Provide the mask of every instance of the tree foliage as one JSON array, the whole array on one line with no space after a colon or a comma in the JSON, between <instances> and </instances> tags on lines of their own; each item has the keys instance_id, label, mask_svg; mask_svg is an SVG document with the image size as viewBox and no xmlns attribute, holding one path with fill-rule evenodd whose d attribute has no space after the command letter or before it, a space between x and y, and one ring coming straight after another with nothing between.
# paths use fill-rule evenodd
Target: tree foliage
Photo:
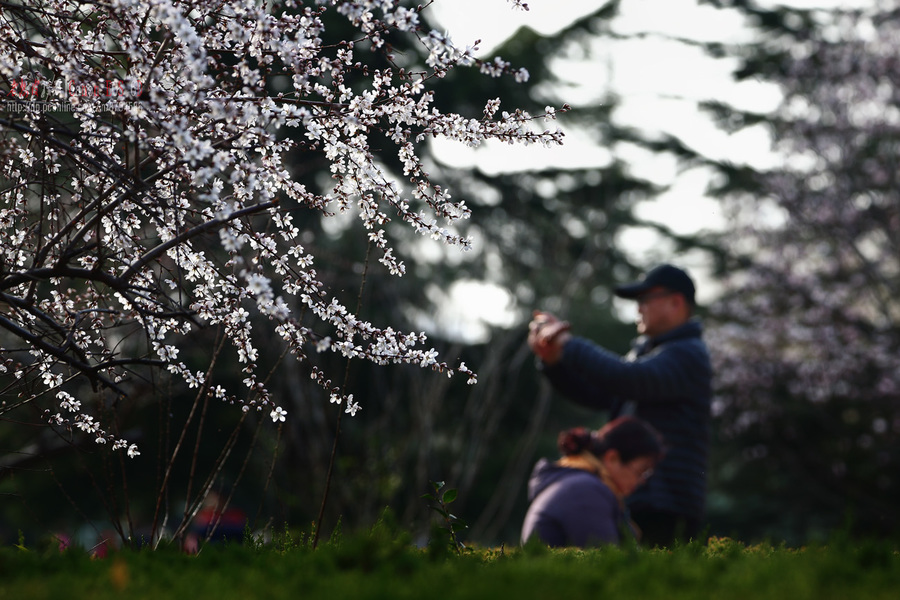
<instances>
[{"instance_id":1,"label":"tree foliage","mask_svg":"<svg viewBox=\"0 0 900 600\"><path fill-rule=\"evenodd\" d=\"M4 404L0 414L72 440L86 440L139 456L139 447L122 433L121 412L155 395L169 375L177 388L263 414L280 424L290 411L269 390L273 367L290 355L324 396L353 416L362 406L342 384L342 371L319 368L317 352L379 364L412 364L475 381L475 373L462 362L452 366L426 345L426 334L372 322L359 311L359 286L370 271L402 276L407 268L392 246L390 227L399 222L423 237L466 250L472 243L457 227L472 211L429 174L420 154L430 137L445 137L473 147L490 138L512 143L559 145L562 135L541 123L556 116L552 107L537 117L489 98L475 113L461 114L436 108L433 84L457 68L472 68L486 77L528 78L503 60L483 62L419 20L422 7L389 1L254 2L233 0L76 2L45 0L5 4L0 19L0 79L4 93L0 129L2 180L0 187L0 286ZM336 287L327 273L332 256L318 257L314 243L319 221L356 214L362 253L350 259L364 265L354 289ZM395 47L418 47L418 53L395 53Z\"/></svg>"},{"instance_id":2,"label":"tree foliage","mask_svg":"<svg viewBox=\"0 0 900 600\"><path fill-rule=\"evenodd\" d=\"M250 309L263 313L284 345L302 362L315 347L377 362L412 362L444 371L465 370L439 363L433 351L417 349L423 337L373 325L357 317L319 282L314 257L304 248L294 214L303 209L326 215L357 209L383 265L398 276L406 270L385 239L384 224L394 218L407 222L419 233L465 249L471 242L444 226L469 215L464 202L452 202L448 191L430 180L416 154L416 145L437 134L474 146L487 138L558 144L561 134L529 129L532 117L519 111L498 116L499 101L489 102L477 119L433 110L429 82L457 65L478 62L434 31L419 31L417 11L390 3L341 2L297 7L288 2L277 14L253 3L120 3L97 5L61 2L5 8L3 78L9 90L3 127L4 177L4 243L3 300L9 308L1 323L22 345L5 349L7 367L31 403L49 394L61 404L46 409L54 426L77 426L119 446L64 388L72 377L82 377L118 396L128 396L127 376L139 366L165 369L223 398L272 411L275 421L283 416L258 376L258 349L247 318ZM179 344L198 326L219 326L245 366L247 392L228 392L216 386L208 374L179 361ZM295 181L283 155L296 147L329 165L333 184L323 195ZM429 52L426 65L409 72L391 63L388 37L397 34L417 35ZM368 140L374 130L383 133L402 162L404 184L382 166ZM357 39L328 40L323 19L329 9L345 16L357 30ZM316 370L313 376L351 412L358 406ZM356 53L382 53L383 68L374 70L356 60ZM483 68L497 77L510 68L493 62Z\"/></svg>"},{"instance_id":3,"label":"tree foliage","mask_svg":"<svg viewBox=\"0 0 900 600\"><path fill-rule=\"evenodd\" d=\"M719 392L717 420L719 439L730 454L718 475L722 493L730 497L726 510L745 508L744 518L732 517L731 522L751 535L775 533L801 540L839 526L849 513L861 531L885 533L896 531L897 484L888 474L896 470L900 458L894 440L900 428L900 302L900 201L897 169L900 116L897 106L900 65L897 60L897 10L888 6L883 10L781 13L783 27L762 42L744 71L772 78L783 88L784 102L770 121L781 167L751 177L757 191L732 195L735 229L729 246L736 259L724 299L717 305L713 345ZM752 489L743 502L734 497Z\"/></svg>"}]
</instances>

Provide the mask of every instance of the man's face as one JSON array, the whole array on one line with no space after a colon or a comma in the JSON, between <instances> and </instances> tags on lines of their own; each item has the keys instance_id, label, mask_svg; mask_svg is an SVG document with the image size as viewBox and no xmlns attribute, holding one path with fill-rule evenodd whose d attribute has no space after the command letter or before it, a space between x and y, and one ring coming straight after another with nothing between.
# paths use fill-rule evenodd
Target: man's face
<instances>
[{"instance_id":1,"label":"man's face","mask_svg":"<svg viewBox=\"0 0 900 600\"><path fill-rule=\"evenodd\" d=\"M666 332L675 326L676 312L675 293L662 287L655 287L637 297L638 311L637 330L639 334L653 337Z\"/></svg>"}]
</instances>

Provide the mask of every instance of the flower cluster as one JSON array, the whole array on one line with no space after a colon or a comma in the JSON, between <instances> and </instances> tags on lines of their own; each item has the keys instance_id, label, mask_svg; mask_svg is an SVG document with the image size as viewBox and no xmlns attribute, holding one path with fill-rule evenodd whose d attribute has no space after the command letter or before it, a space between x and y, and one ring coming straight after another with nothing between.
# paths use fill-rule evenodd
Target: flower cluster
<instances>
[{"instance_id":1,"label":"flower cluster","mask_svg":"<svg viewBox=\"0 0 900 600\"><path fill-rule=\"evenodd\" d=\"M562 143L562 132L538 128L537 120L554 118L552 107L536 118L521 110L499 111L500 100L491 100L480 119L438 111L427 85L451 69L468 65L492 76L528 77L500 59L486 62L474 57L474 48L458 49L446 35L423 29L417 9L382 0L286 2L274 9L250 0L120 0L84 5L62 0L47 0L39 5L10 4L0 19L0 82L67 82L46 87L48 98L67 106L65 112L48 112L24 101L0 115L0 257L1 328L25 345L14 371L30 401L39 403L49 389L57 401L44 412L51 425L80 431L136 457L139 449L108 432L76 394L78 380L127 398L131 377L142 369L166 370L201 392L284 421L288 411L276 403L260 375L259 322L266 323L298 361L307 361L310 349L383 364L406 363L476 379L469 367L443 364L422 333L405 333L364 321L328 293L294 218L301 209L326 218L348 211L356 212L386 269L399 276L405 271L388 238L386 224L395 219L423 235L466 250L473 241L454 232L454 223L471 215L468 207L430 179L416 150L431 137L445 137L473 147L488 139L549 145ZM221 328L243 370L244 390L226 390L206 371L191 368L184 357L192 333L205 325ZM302 152L326 163L332 185L314 190L296 179L287 158ZM395 67L388 38L402 36L423 47L423 64L416 70ZM352 415L361 407L315 367L312 377ZM386 150L399 158L403 174L393 173L369 141L375 133L395 146ZM121 81L119 101L69 92ZM341 17L357 32L348 38L332 38L324 24Z\"/></svg>"}]
</instances>

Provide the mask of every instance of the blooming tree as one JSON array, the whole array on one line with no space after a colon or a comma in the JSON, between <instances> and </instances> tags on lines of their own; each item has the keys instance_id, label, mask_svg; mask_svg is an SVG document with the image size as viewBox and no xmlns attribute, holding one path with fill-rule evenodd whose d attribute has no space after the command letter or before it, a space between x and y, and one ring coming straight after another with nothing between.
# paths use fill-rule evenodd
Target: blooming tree
<instances>
[{"instance_id":1,"label":"blooming tree","mask_svg":"<svg viewBox=\"0 0 900 600\"><path fill-rule=\"evenodd\" d=\"M385 270L402 277L405 263L395 254L386 228L389 221L404 223L422 235L465 250L473 243L453 229L470 211L427 173L419 152L429 138L442 136L473 147L490 138L519 143L560 144L563 134L539 126L555 112L534 116L520 110L502 111L500 98L487 102L481 115L467 116L437 111L429 84L455 67L476 67L488 76L528 77L500 59L485 62L419 22L421 7L394 0L333 0L266 2L251 0L114 0L109 2L44 0L5 4L0 20L0 85L4 93L0 115L0 257L2 369L7 391L16 390L20 398L2 408L37 407L50 427L86 432L93 440L136 456L140 449L109 427L74 390L81 380L114 398L113 405L128 399L136 378L150 371L165 371L215 398L268 414L275 423L291 417L267 389L259 345L275 338L301 363L318 351L381 364L410 363L476 381L468 366L443 363L424 335L368 322L346 307L324 284L314 255L303 243L297 216L303 210L327 218L355 211ZM242 367L243 389L228 389L215 381L211 351L206 365L189 365L182 356L196 329L220 327ZM311 376L331 400L353 415L361 406L324 371L311 366ZM297 160L323 160L332 179L323 190L302 182L292 173ZM425 63L399 66L392 48L402 37L424 47ZM391 171L391 160L402 165L402 173Z\"/></svg>"},{"instance_id":2,"label":"blooming tree","mask_svg":"<svg viewBox=\"0 0 900 600\"><path fill-rule=\"evenodd\" d=\"M756 491L773 494L775 478L790 488L791 503L809 515L825 506L856 507L858 520L877 530L898 526L895 514L898 487L889 475L900 463L894 440L900 431L900 242L900 200L897 169L900 116L897 105L900 64L897 60L897 15L858 12L817 14L816 27L789 41L791 50L775 75L784 88L784 103L772 122L778 151L785 157L784 167L761 174L758 179L767 202L740 197L731 249L747 258L748 267L734 271L725 297L715 308L718 325L710 331L720 396L717 405L720 433L725 440L740 440L749 472L771 465ZM806 505L797 483L814 492ZM837 527L845 515L836 513L830 524ZM769 41L778 50L783 39Z\"/></svg>"}]
</instances>

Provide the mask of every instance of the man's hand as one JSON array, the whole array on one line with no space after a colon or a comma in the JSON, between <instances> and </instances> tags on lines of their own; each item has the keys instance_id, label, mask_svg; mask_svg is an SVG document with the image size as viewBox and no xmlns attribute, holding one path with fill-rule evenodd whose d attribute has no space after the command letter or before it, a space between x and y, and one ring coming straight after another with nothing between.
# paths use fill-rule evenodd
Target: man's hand
<instances>
[{"instance_id":1,"label":"man's hand","mask_svg":"<svg viewBox=\"0 0 900 600\"><path fill-rule=\"evenodd\" d=\"M569 332L570 324L560 320L550 313L535 311L532 320L529 325L528 342L530 348L543 362L549 365L555 364L560 360L565 345L572 336Z\"/></svg>"}]
</instances>

